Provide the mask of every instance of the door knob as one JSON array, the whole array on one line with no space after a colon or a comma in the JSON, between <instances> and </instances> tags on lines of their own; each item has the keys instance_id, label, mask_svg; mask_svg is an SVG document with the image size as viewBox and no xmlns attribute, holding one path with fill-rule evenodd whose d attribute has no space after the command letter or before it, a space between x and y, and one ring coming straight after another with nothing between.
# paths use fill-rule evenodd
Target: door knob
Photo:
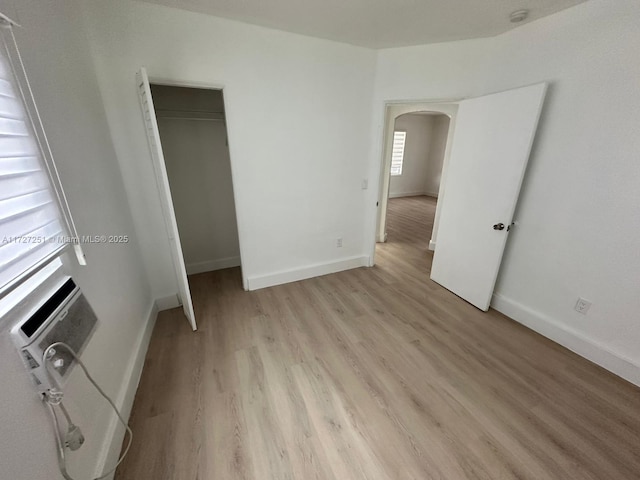
<instances>
[{"instance_id":1,"label":"door knob","mask_svg":"<svg viewBox=\"0 0 640 480\"><path fill-rule=\"evenodd\" d=\"M503 223L496 223L498 224L494 224L493 227L494 230L504 230L505 226Z\"/></svg>"}]
</instances>

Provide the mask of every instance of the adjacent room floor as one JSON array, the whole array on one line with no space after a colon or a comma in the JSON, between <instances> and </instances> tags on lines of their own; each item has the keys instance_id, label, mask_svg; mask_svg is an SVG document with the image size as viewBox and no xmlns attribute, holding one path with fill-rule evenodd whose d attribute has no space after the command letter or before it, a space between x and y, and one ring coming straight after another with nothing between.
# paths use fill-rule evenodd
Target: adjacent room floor
<instances>
[{"instance_id":1,"label":"adjacent room floor","mask_svg":"<svg viewBox=\"0 0 640 480\"><path fill-rule=\"evenodd\" d=\"M152 338L131 419L135 443L115 478L122 480L225 480L244 479L269 480L532 479L640 479L640 389L639 389L494 311L484 314L428 279L432 255L427 249L436 201L425 196L390 200L387 244L378 246L377 267L359 269L252 292L243 292L238 268L192 276L191 280L199 330L193 334L178 308L161 314Z\"/></svg>"}]
</instances>

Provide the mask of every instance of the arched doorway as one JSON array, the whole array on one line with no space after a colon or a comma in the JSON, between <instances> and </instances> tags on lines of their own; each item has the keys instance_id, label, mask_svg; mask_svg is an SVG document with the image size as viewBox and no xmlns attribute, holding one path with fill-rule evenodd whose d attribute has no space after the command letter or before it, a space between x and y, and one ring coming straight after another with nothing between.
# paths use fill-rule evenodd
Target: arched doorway
<instances>
[{"instance_id":1,"label":"arched doorway","mask_svg":"<svg viewBox=\"0 0 640 480\"><path fill-rule=\"evenodd\" d=\"M457 110L457 103L420 103L386 104L383 156L381 160L381 175L379 192L377 224L375 242L387 241L387 215L390 197L394 197L426 194L434 198L441 197L444 191L447 166ZM429 249L435 249L439 216L439 210L436 205L431 236L428 240ZM372 257L376 254L374 242ZM418 132L422 123L423 133ZM432 151L434 161L430 158ZM405 154L401 160L401 153Z\"/></svg>"}]
</instances>

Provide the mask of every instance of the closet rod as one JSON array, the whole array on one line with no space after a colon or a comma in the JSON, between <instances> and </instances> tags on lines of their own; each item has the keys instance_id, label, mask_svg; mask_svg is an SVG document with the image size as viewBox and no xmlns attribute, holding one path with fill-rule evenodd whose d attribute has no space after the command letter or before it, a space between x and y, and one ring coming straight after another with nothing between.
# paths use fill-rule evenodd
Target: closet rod
<instances>
[{"instance_id":1,"label":"closet rod","mask_svg":"<svg viewBox=\"0 0 640 480\"><path fill-rule=\"evenodd\" d=\"M219 121L224 122L224 118L216 118L196 117L192 117L170 116L165 116L159 115L156 117L161 119L176 120L189 120L208 121L212 121L217 122Z\"/></svg>"},{"instance_id":2,"label":"closet rod","mask_svg":"<svg viewBox=\"0 0 640 480\"><path fill-rule=\"evenodd\" d=\"M185 115L197 115L195 116L203 115L220 117L224 117L224 111L199 110L187 109L156 108L156 110L158 113L178 115L180 116Z\"/></svg>"}]
</instances>

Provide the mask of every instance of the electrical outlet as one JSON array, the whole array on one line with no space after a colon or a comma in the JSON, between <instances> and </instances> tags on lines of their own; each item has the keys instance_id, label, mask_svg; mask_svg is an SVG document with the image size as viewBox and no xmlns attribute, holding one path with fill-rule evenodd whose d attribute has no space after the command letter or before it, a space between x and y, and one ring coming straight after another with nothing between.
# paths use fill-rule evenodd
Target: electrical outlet
<instances>
[{"instance_id":1,"label":"electrical outlet","mask_svg":"<svg viewBox=\"0 0 640 480\"><path fill-rule=\"evenodd\" d=\"M575 307L574 307L577 312L581 314L586 315L589 309L592 304L591 302L583 298L579 298L576 303Z\"/></svg>"},{"instance_id":2,"label":"electrical outlet","mask_svg":"<svg viewBox=\"0 0 640 480\"><path fill-rule=\"evenodd\" d=\"M338 239L337 237L336 243L336 247L340 248L341 246L342 248L342 239L340 236Z\"/></svg>"}]
</instances>

